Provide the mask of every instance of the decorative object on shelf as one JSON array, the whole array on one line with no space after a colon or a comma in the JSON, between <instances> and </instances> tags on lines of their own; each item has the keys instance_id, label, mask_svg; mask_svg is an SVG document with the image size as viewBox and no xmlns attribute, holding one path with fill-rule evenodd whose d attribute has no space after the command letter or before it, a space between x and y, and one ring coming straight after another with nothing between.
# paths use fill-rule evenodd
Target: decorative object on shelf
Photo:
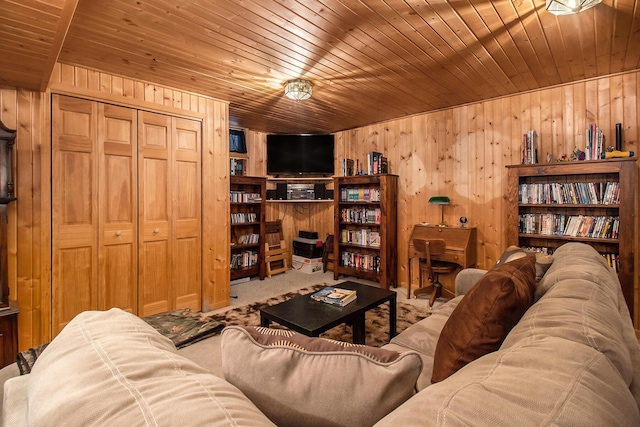
<instances>
[{"instance_id":1,"label":"decorative object on shelf","mask_svg":"<svg viewBox=\"0 0 640 427\"><path fill-rule=\"evenodd\" d=\"M294 79L286 82L284 92L287 97L291 99L299 101L309 99L312 94L312 86L310 82L306 80L302 79Z\"/></svg>"},{"instance_id":2,"label":"decorative object on shelf","mask_svg":"<svg viewBox=\"0 0 640 427\"><path fill-rule=\"evenodd\" d=\"M599 4L603 0L546 0L546 7L547 11L553 14L558 16L562 15L575 14L581 12Z\"/></svg>"},{"instance_id":3,"label":"decorative object on shelf","mask_svg":"<svg viewBox=\"0 0 640 427\"><path fill-rule=\"evenodd\" d=\"M441 227L445 227L447 226L444 219L444 205L446 205L450 204L450 200L448 196L432 196L429 200L430 205L431 204L435 204L440 205L441 209L441 222L437 225Z\"/></svg>"},{"instance_id":4,"label":"decorative object on shelf","mask_svg":"<svg viewBox=\"0 0 640 427\"><path fill-rule=\"evenodd\" d=\"M620 158L629 157L633 157L635 153L633 152L635 151L624 151L612 150L610 151L602 152L600 156L601 159Z\"/></svg>"},{"instance_id":5,"label":"decorative object on shelf","mask_svg":"<svg viewBox=\"0 0 640 427\"><path fill-rule=\"evenodd\" d=\"M466 227L467 225L468 220L467 217L463 216L459 218L461 228L462 227Z\"/></svg>"}]
</instances>

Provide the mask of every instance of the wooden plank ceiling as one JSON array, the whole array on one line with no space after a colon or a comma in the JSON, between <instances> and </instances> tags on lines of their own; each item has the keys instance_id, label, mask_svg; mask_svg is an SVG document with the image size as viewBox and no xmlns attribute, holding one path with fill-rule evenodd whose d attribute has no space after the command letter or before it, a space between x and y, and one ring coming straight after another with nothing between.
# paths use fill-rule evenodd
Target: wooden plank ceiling
<instances>
[{"instance_id":1,"label":"wooden plank ceiling","mask_svg":"<svg viewBox=\"0 0 640 427\"><path fill-rule=\"evenodd\" d=\"M272 133L304 133L333 132L466 103L640 68L640 0L605 0L596 7L576 15L556 17L545 10L544 0L170 0L0 0L0 58L0 85L43 91L55 61L96 69L126 77L144 80L229 101L231 125ZM283 96L283 83L294 78L305 78L313 83L313 98L305 101L292 101Z\"/></svg>"}]
</instances>

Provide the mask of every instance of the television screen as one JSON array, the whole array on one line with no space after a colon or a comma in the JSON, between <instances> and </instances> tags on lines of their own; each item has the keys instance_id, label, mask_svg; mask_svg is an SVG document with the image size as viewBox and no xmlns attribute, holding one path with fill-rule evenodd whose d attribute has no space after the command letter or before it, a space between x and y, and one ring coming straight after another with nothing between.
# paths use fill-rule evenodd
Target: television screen
<instances>
[{"instance_id":1,"label":"television screen","mask_svg":"<svg viewBox=\"0 0 640 427\"><path fill-rule=\"evenodd\" d=\"M267 174L272 175L334 175L334 136L329 134L292 135L270 134L267 138Z\"/></svg>"}]
</instances>

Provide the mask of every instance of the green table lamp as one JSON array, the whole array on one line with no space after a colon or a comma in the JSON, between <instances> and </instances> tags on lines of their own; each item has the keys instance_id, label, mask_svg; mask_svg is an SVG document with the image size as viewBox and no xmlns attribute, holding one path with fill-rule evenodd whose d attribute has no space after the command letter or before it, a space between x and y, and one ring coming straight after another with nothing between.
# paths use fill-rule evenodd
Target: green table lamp
<instances>
[{"instance_id":1,"label":"green table lamp","mask_svg":"<svg viewBox=\"0 0 640 427\"><path fill-rule=\"evenodd\" d=\"M433 196L429 199L429 203L433 204L437 204L440 205L441 209L441 223L437 225L441 227L445 227L447 226L444 220L444 205L446 205L450 204L450 200L448 196Z\"/></svg>"}]
</instances>

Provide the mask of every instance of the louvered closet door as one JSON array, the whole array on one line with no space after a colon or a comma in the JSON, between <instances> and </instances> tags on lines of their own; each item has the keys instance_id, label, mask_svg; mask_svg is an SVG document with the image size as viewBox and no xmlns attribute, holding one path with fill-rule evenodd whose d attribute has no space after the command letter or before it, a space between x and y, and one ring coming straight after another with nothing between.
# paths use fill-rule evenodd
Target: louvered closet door
<instances>
[{"instance_id":1,"label":"louvered closet door","mask_svg":"<svg viewBox=\"0 0 640 427\"><path fill-rule=\"evenodd\" d=\"M200 122L184 119L174 118L173 135L175 159L173 186L173 222L175 239L173 246L173 280L175 292L175 308L188 308L200 311L201 303L201 187L201 127Z\"/></svg>"},{"instance_id":2,"label":"louvered closet door","mask_svg":"<svg viewBox=\"0 0 640 427\"><path fill-rule=\"evenodd\" d=\"M97 104L90 101L61 96L52 95L52 263L52 332L55 336L74 316L82 311L96 308L97 297L98 203L97 187L98 175L96 164L96 126Z\"/></svg>"},{"instance_id":3,"label":"louvered closet door","mask_svg":"<svg viewBox=\"0 0 640 427\"><path fill-rule=\"evenodd\" d=\"M105 104L99 104L98 125L99 175L99 225L99 271L98 278L99 288L98 309L102 310L117 307L132 313L137 313L137 220L137 111L133 109Z\"/></svg>"}]
</instances>

